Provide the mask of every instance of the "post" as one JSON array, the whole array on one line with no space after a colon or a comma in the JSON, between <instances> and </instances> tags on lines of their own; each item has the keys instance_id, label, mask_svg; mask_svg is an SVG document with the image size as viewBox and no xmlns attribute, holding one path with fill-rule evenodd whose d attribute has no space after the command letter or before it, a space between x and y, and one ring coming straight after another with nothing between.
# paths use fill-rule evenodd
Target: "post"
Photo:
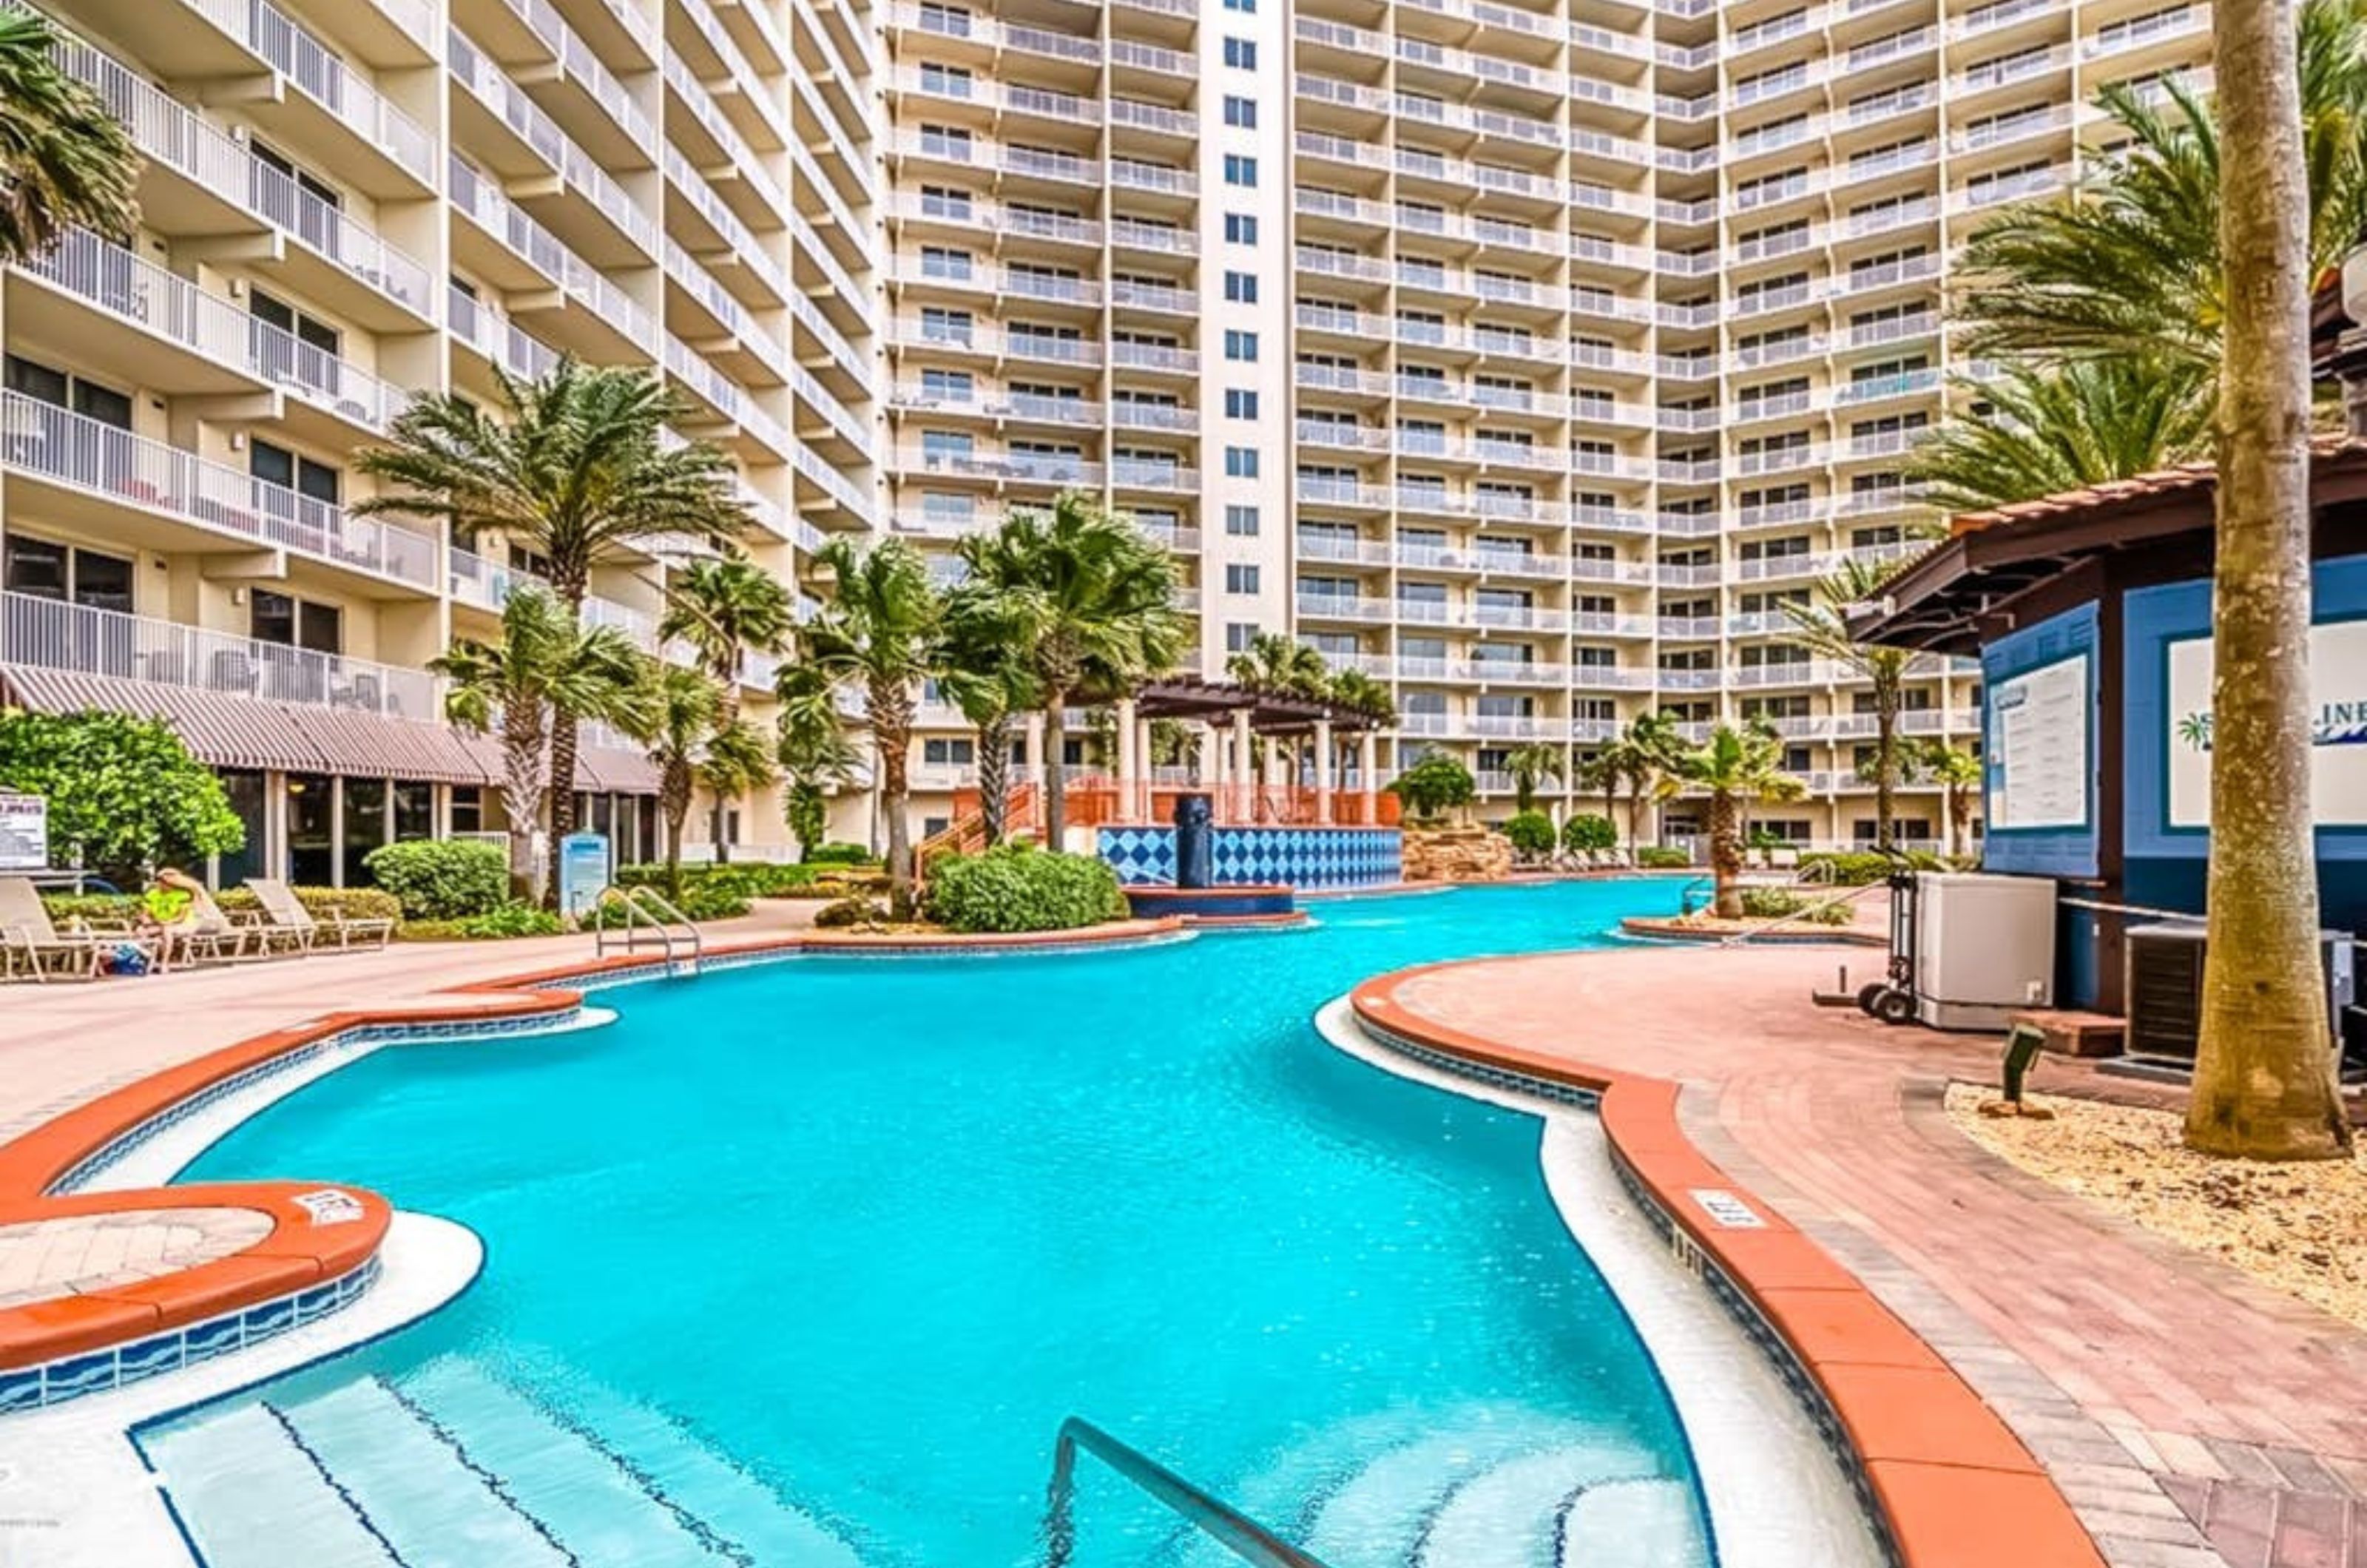
<instances>
[{"instance_id":1,"label":"post","mask_svg":"<svg viewBox=\"0 0 2367 1568\"><path fill-rule=\"evenodd\" d=\"M1251 712L1246 708L1238 708L1232 712L1233 749L1237 769L1237 820L1253 825L1257 818L1253 774L1254 747L1251 727Z\"/></svg>"},{"instance_id":2,"label":"post","mask_svg":"<svg viewBox=\"0 0 2367 1568\"><path fill-rule=\"evenodd\" d=\"M1333 738L1330 718L1319 717L1314 724L1316 811L1316 822L1319 825L1331 825L1335 819L1333 798Z\"/></svg>"},{"instance_id":3,"label":"post","mask_svg":"<svg viewBox=\"0 0 2367 1568\"><path fill-rule=\"evenodd\" d=\"M1119 798L1118 810L1120 821L1148 820L1147 800L1139 798L1137 787L1141 759L1138 750L1138 739L1135 701L1130 698L1122 698L1115 705L1116 756L1116 782Z\"/></svg>"},{"instance_id":4,"label":"post","mask_svg":"<svg viewBox=\"0 0 2367 1568\"><path fill-rule=\"evenodd\" d=\"M1378 818L1376 797L1377 787L1377 738L1375 732L1367 729L1359 738L1360 804L1363 822L1367 826L1377 825Z\"/></svg>"}]
</instances>

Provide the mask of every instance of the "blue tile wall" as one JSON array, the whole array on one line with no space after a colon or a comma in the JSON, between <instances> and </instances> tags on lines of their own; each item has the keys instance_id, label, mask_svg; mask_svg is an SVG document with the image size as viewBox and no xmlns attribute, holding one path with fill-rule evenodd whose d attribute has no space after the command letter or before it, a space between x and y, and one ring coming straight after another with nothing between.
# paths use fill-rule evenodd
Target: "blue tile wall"
<instances>
[{"instance_id":1,"label":"blue tile wall","mask_svg":"<svg viewBox=\"0 0 2367 1568\"><path fill-rule=\"evenodd\" d=\"M1293 827L1217 827L1213 831L1214 880L1217 885L1276 884L1312 889L1357 887L1393 884L1402 879L1401 836L1395 829ZM1098 830L1098 852L1116 869L1122 883L1131 885L1172 885L1176 868L1175 835L1172 827L1104 827Z\"/></svg>"}]
</instances>

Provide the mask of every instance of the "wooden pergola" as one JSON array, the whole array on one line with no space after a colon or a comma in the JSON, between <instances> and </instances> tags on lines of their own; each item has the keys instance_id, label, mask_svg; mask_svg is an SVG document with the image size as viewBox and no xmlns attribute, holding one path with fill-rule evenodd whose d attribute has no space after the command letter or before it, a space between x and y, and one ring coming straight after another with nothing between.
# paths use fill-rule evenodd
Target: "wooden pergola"
<instances>
[{"instance_id":1,"label":"wooden pergola","mask_svg":"<svg viewBox=\"0 0 2367 1568\"><path fill-rule=\"evenodd\" d=\"M1195 773L1203 788L1216 796L1221 820L1296 819L1317 825L1351 821L1368 824L1376 820L1372 784L1377 774L1377 725L1369 714L1331 700L1185 677L1156 681L1113 705L1116 721L1116 783L1129 817L1148 816L1151 778L1149 724L1160 718L1200 724ZM1312 791L1274 782L1282 776L1281 740L1302 736L1312 738L1316 774ZM1334 778L1336 742L1352 734L1359 739L1358 790L1341 791ZM1266 746L1263 786L1258 785L1257 745Z\"/></svg>"}]
</instances>

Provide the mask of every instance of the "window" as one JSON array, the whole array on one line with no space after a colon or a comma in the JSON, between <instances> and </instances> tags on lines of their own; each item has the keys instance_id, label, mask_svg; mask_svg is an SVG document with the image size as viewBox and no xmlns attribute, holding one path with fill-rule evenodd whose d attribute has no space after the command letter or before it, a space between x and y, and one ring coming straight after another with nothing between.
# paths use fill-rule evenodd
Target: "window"
<instances>
[{"instance_id":1,"label":"window","mask_svg":"<svg viewBox=\"0 0 2367 1568\"><path fill-rule=\"evenodd\" d=\"M338 607L297 598L273 591L256 588L250 594L250 635L255 641L333 654L342 652L342 611Z\"/></svg>"},{"instance_id":2,"label":"window","mask_svg":"<svg viewBox=\"0 0 2367 1568\"><path fill-rule=\"evenodd\" d=\"M1253 479L1259 476L1259 453L1255 448L1228 446L1225 454L1226 470L1228 477L1239 479Z\"/></svg>"},{"instance_id":3,"label":"window","mask_svg":"<svg viewBox=\"0 0 2367 1568\"><path fill-rule=\"evenodd\" d=\"M1258 242L1258 220L1253 214L1229 213L1225 215L1224 231L1226 243L1253 247Z\"/></svg>"},{"instance_id":4,"label":"window","mask_svg":"<svg viewBox=\"0 0 2367 1568\"><path fill-rule=\"evenodd\" d=\"M1224 120L1227 126L1241 129L1253 129L1257 126L1256 104L1254 100L1244 96L1226 95L1223 101Z\"/></svg>"},{"instance_id":5,"label":"window","mask_svg":"<svg viewBox=\"0 0 2367 1568\"><path fill-rule=\"evenodd\" d=\"M964 281L970 279L973 274L973 257L971 253L965 249L932 245L923 247L922 254L923 277Z\"/></svg>"},{"instance_id":6,"label":"window","mask_svg":"<svg viewBox=\"0 0 2367 1568\"><path fill-rule=\"evenodd\" d=\"M1257 62L1255 40L1234 37L1226 37L1223 41L1223 60L1226 66L1244 70L1255 70Z\"/></svg>"},{"instance_id":7,"label":"window","mask_svg":"<svg viewBox=\"0 0 2367 1568\"><path fill-rule=\"evenodd\" d=\"M1249 304L1257 302L1257 277L1253 275L1229 269L1224 276L1224 291L1226 299L1229 302Z\"/></svg>"},{"instance_id":8,"label":"window","mask_svg":"<svg viewBox=\"0 0 2367 1568\"><path fill-rule=\"evenodd\" d=\"M1258 634L1259 628L1253 624L1228 623L1226 626L1226 647L1229 653L1247 652L1251 649Z\"/></svg>"},{"instance_id":9,"label":"window","mask_svg":"<svg viewBox=\"0 0 2367 1568\"><path fill-rule=\"evenodd\" d=\"M333 508L340 502L341 470L256 436L249 442L249 475L281 492L293 491L295 495ZM302 502L266 491L260 494L265 507L276 512L297 513Z\"/></svg>"},{"instance_id":10,"label":"window","mask_svg":"<svg viewBox=\"0 0 2367 1568\"><path fill-rule=\"evenodd\" d=\"M292 379L315 389L333 394L336 391L341 336L335 328L259 289L250 290L250 314L259 325L253 333L256 355L266 375L277 379Z\"/></svg>"},{"instance_id":11,"label":"window","mask_svg":"<svg viewBox=\"0 0 2367 1568\"><path fill-rule=\"evenodd\" d=\"M923 307L922 313L922 338L926 342L969 345L972 341L974 320L971 311L936 307Z\"/></svg>"},{"instance_id":12,"label":"window","mask_svg":"<svg viewBox=\"0 0 2367 1568\"><path fill-rule=\"evenodd\" d=\"M1254 14L1256 10L1256 0L1224 0L1225 10L1244 14Z\"/></svg>"},{"instance_id":13,"label":"window","mask_svg":"<svg viewBox=\"0 0 2367 1568\"><path fill-rule=\"evenodd\" d=\"M129 395L34 361L10 354L5 360L5 389L78 414L102 424L125 431L131 428L131 400Z\"/></svg>"},{"instance_id":14,"label":"window","mask_svg":"<svg viewBox=\"0 0 2367 1568\"><path fill-rule=\"evenodd\" d=\"M923 92L967 99L972 96L973 81L972 73L967 69L935 62L923 62L921 72L921 84Z\"/></svg>"},{"instance_id":15,"label":"window","mask_svg":"<svg viewBox=\"0 0 2367 1568\"><path fill-rule=\"evenodd\" d=\"M132 612L133 560L11 533L6 542L5 556L0 556L0 587L10 592L125 613Z\"/></svg>"},{"instance_id":16,"label":"window","mask_svg":"<svg viewBox=\"0 0 2367 1568\"><path fill-rule=\"evenodd\" d=\"M974 400L975 378L968 372L931 367L923 369L922 389L924 397L934 401L970 402Z\"/></svg>"},{"instance_id":17,"label":"window","mask_svg":"<svg viewBox=\"0 0 2367 1568\"><path fill-rule=\"evenodd\" d=\"M1225 530L1228 536L1240 537L1256 536L1260 531L1260 511L1256 505L1229 504L1225 509Z\"/></svg>"},{"instance_id":18,"label":"window","mask_svg":"<svg viewBox=\"0 0 2367 1568\"><path fill-rule=\"evenodd\" d=\"M1229 389L1225 390L1225 410L1227 418L1253 421L1259 417L1259 395L1254 389Z\"/></svg>"},{"instance_id":19,"label":"window","mask_svg":"<svg viewBox=\"0 0 2367 1568\"><path fill-rule=\"evenodd\" d=\"M923 761L926 764L968 766L974 761L974 741L967 738L932 738L923 740Z\"/></svg>"},{"instance_id":20,"label":"window","mask_svg":"<svg viewBox=\"0 0 2367 1568\"><path fill-rule=\"evenodd\" d=\"M1225 570L1226 592L1233 594L1254 594L1260 592L1260 568L1257 564L1239 563L1229 563Z\"/></svg>"},{"instance_id":21,"label":"window","mask_svg":"<svg viewBox=\"0 0 2367 1568\"><path fill-rule=\"evenodd\" d=\"M338 217L342 203L341 192L263 141L251 142L250 184L256 197L255 206L288 221L303 240L317 249L329 251L336 244Z\"/></svg>"},{"instance_id":22,"label":"window","mask_svg":"<svg viewBox=\"0 0 2367 1568\"><path fill-rule=\"evenodd\" d=\"M1228 329L1224 335L1224 353L1226 360L1242 363L1255 363L1258 358L1258 335L1255 332Z\"/></svg>"},{"instance_id":23,"label":"window","mask_svg":"<svg viewBox=\"0 0 2367 1568\"><path fill-rule=\"evenodd\" d=\"M970 37L972 14L967 7L947 5L939 0L923 0L920 9L922 25L924 28L948 36L958 37Z\"/></svg>"},{"instance_id":24,"label":"window","mask_svg":"<svg viewBox=\"0 0 2367 1568\"><path fill-rule=\"evenodd\" d=\"M1223 177L1225 185L1244 188L1255 188L1257 185L1257 160L1252 156L1235 153L1226 153L1223 162Z\"/></svg>"}]
</instances>

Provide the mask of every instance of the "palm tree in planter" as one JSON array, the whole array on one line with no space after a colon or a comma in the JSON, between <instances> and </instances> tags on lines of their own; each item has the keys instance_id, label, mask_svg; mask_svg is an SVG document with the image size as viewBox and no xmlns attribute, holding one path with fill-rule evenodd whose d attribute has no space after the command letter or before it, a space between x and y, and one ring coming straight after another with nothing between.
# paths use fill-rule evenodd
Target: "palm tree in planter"
<instances>
[{"instance_id":1,"label":"palm tree in planter","mask_svg":"<svg viewBox=\"0 0 2367 1568\"><path fill-rule=\"evenodd\" d=\"M81 226L118 239L131 232L138 217L135 191L142 161L132 141L94 89L61 70L54 58L57 33L47 18L30 9L0 8L0 265L30 261L50 249L71 228Z\"/></svg>"},{"instance_id":2,"label":"palm tree in planter","mask_svg":"<svg viewBox=\"0 0 2367 1568\"><path fill-rule=\"evenodd\" d=\"M1705 791L1709 797L1709 837L1715 892L1714 910L1719 919L1738 919L1744 916L1738 880L1746 863L1742 817L1749 804L1797 799L1806 793L1803 782L1781 769L1784 744L1772 729L1761 724L1738 728L1720 723L1701 745L1680 750L1671 757L1659 791L1666 797L1692 788Z\"/></svg>"},{"instance_id":3,"label":"palm tree in planter","mask_svg":"<svg viewBox=\"0 0 2367 1568\"><path fill-rule=\"evenodd\" d=\"M668 606L657 627L660 638L686 645L713 682L719 705L718 729L727 732L740 722L741 693L748 653L777 654L796 624L791 592L771 572L741 556L693 559L678 570L668 586ZM728 859L725 828L729 795L719 791L715 795L711 835L718 862ZM771 782L768 765L753 787Z\"/></svg>"},{"instance_id":4,"label":"palm tree in planter","mask_svg":"<svg viewBox=\"0 0 2367 1568\"><path fill-rule=\"evenodd\" d=\"M1903 763L1897 727L1903 707L1906 673L1913 656L1909 650L1864 643L1852 635L1847 619L1851 609L1879 598L1882 584L1897 570L1897 562L1874 562L1854 556L1843 556L1835 570L1818 582L1806 604L1786 600L1782 608L1794 625L1794 638L1816 656L1838 664L1869 682L1875 737L1870 766L1861 771L1875 790L1877 844L1887 850L1894 842L1895 797Z\"/></svg>"},{"instance_id":5,"label":"palm tree in planter","mask_svg":"<svg viewBox=\"0 0 2367 1568\"><path fill-rule=\"evenodd\" d=\"M1974 807L1979 799L1984 781L1984 765L1977 753L1937 739L1927 742L1908 760L1911 774L1941 784L1949 828L1950 856L1962 860L1970 832Z\"/></svg>"},{"instance_id":6,"label":"palm tree in planter","mask_svg":"<svg viewBox=\"0 0 2367 1568\"><path fill-rule=\"evenodd\" d=\"M737 538L751 520L735 490L730 462L719 448L700 440L667 445L664 431L686 409L656 374L643 368L588 367L564 356L540 378L524 381L495 369L502 408L498 415L458 392L420 393L392 423L388 445L358 452L355 466L386 488L355 507L364 514L400 513L437 520L464 540L491 531L546 559L551 588L571 622L579 618L595 564L675 536L719 546ZM554 718L549 743L551 897L556 897L559 841L574 828L577 720L562 712Z\"/></svg>"},{"instance_id":7,"label":"palm tree in planter","mask_svg":"<svg viewBox=\"0 0 2367 1568\"><path fill-rule=\"evenodd\" d=\"M847 733L831 685L802 666L787 666L781 672L777 691L782 705L776 716L776 747L774 757L782 783L786 823L803 858L826 840L829 795L856 781L862 764L858 749Z\"/></svg>"},{"instance_id":8,"label":"palm tree in planter","mask_svg":"<svg viewBox=\"0 0 2367 1568\"><path fill-rule=\"evenodd\" d=\"M1070 491L1058 497L1050 512L1021 511L1010 514L996 532L963 540L962 555L974 581L1013 596L1033 634L1025 641L1046 721L1044 792L1047 841L1061 848L1066 822L1063 762L1067 706L1081 692L1111 701L1173 666L1189 645L1190 625L1175 609L1176 578L1173 558L1164 547L1087 494Z\"/></svg>"},{"instance_id":9,"label":"palm tree in planter","mask_svg":"<svg viewBox=\"0 0 2367 1568\"><path fill-rule=\"evenodd\" d=\"M643 745L660 772L659 809L666 828L665 863L668 895L678 899L681 891L680 863L684 831L698 779L699 765L718 726L722 698L714 682L703 671L651 661L645 673L645 683L633 721L623 728L629 737Z\"/></svg>"},{"instance_id":10,"label":"palm tree in planter","mask_svg":"<svg viewBox=\"0 0 2367 1568\"><path fill-rule=\"evenodd\" d=\"M1563 764L1558 748L1537 742L1525 742L1506 753L1505 767L1513 785L1517 813L1525 815L1535 810L1539 788L1547 780L1558 781L1562 775Z\"/></svg>"},{"instance_id":11,"label":"palm tree in planter","mask_svg":"<svg viewBox=\"0 0 2367 1568\"><path fill-rule=\"evenodd\" d=\"M886 818L891 912L899 920L912 917L913 874L909 818L909 757L919 689L945 670L945 604L920 554L901 540L888 538L861 550L847 539L833 540L818 552L817 561L834 580L833 593L819 615L798 628L799 661L785 673L780 695L788 708L848 689L859 701L878 763L880 807Z\"/></svg>"},{"instance_id":12,"label":"palm tree in planter","mask_svg":"<svg viewBox=\"0 0 2367 1568\"><path fill-rule=\"evenodd\" d=\"M946 656L938 686L974 728L981 821L987 844L999 844L1004 837L1009 806L1011 756L1016 720L1038 702L1038 689L1025 639L1030 634L1034 599L973 581L959 584L946 599Z\"/></svg>"},{"instance_id":13,"label":"palm tree in planter","mask_svg":"<svg viewBox=\"0 0 2367 1568\"><path fill-rule=\"evenodd\" d=\"M452 722L480 733L499 732L504 752L503 801L508 825L510 870L514 895L530 897L537 874L531 843L551 787L546 773L546 753L558 719L611 721L629 730L644 723L638 711L646 660L622 632L613 627L583 628L551 595L538 589L521 588L504 605L502 640L494 645L462 638L427 667L447 682L446 706Z\"/></svg>"}]
</instances>

